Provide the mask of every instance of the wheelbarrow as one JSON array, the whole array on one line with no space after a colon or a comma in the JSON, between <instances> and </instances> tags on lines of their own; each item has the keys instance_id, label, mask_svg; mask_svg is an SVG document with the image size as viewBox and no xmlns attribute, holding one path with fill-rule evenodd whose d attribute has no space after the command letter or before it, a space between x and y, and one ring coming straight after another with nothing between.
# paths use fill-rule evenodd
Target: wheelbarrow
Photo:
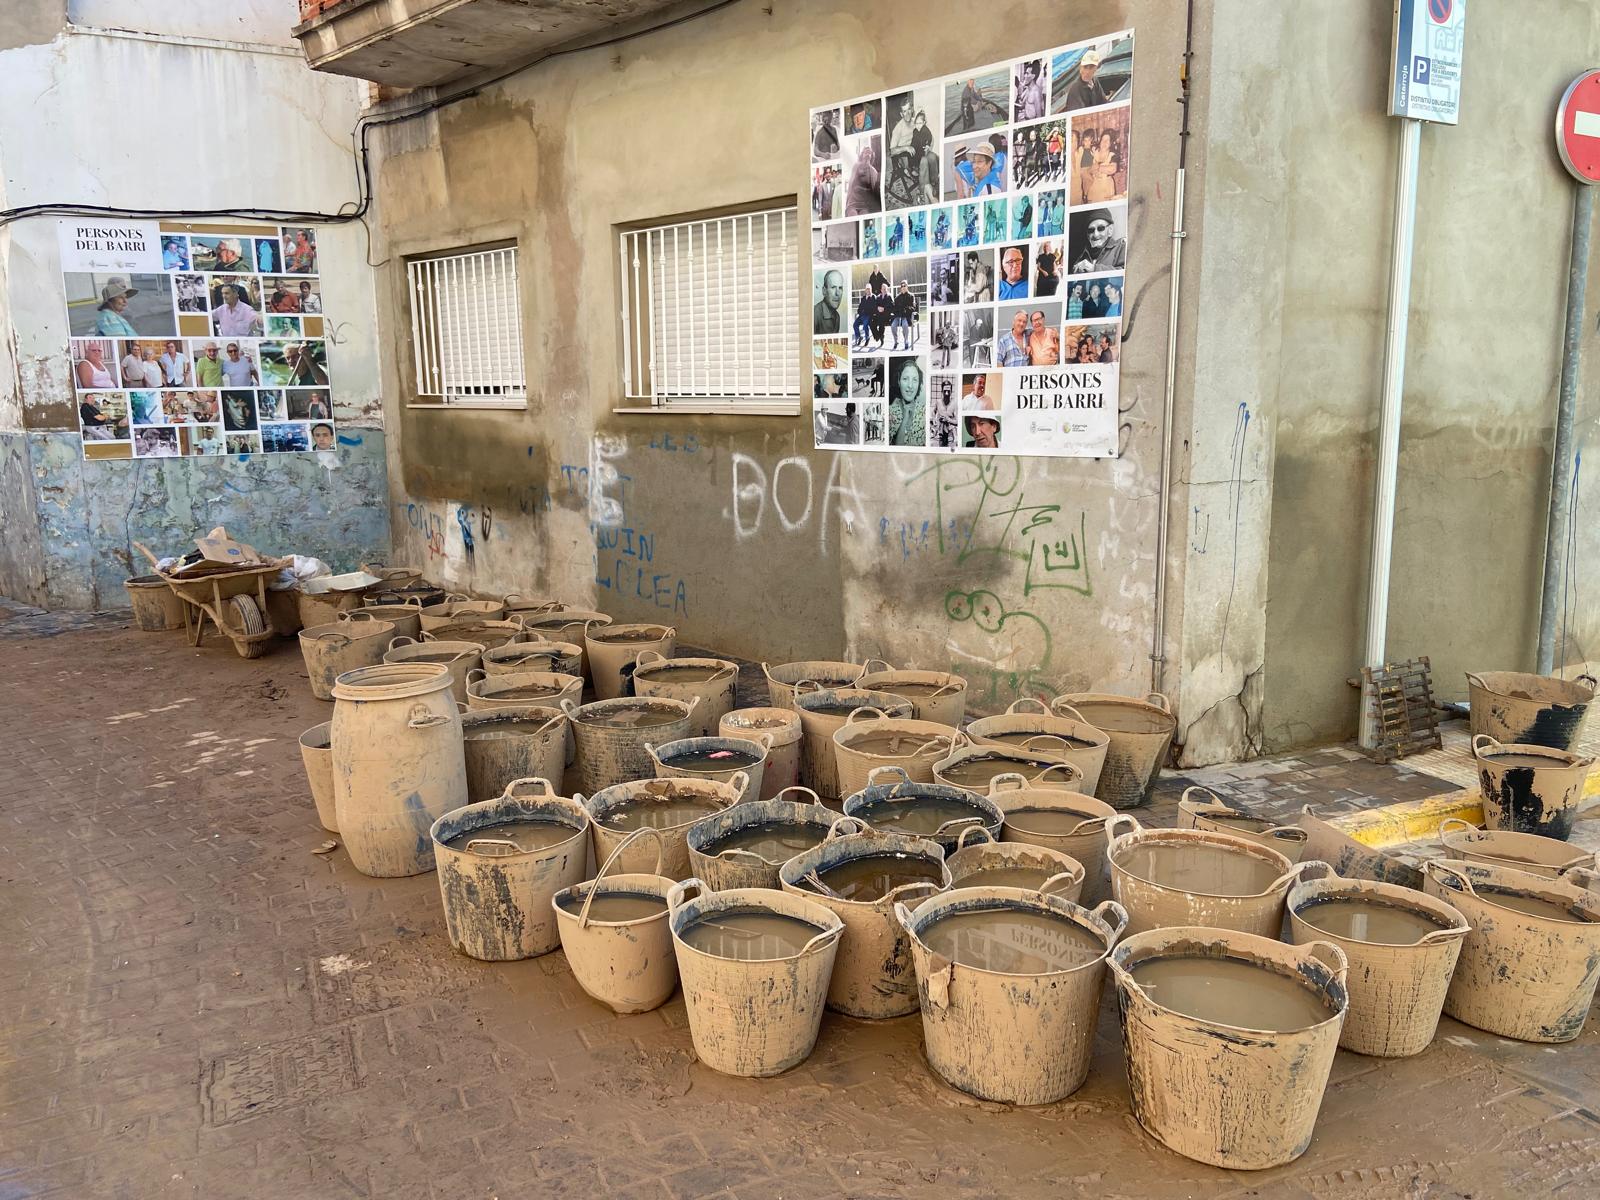
<instances>
[{"instance_id":1,"label":"wheelbarrow","mask_svg":"<svg viewBox=\"0 0 1600 1200\"><path fill-rule=\"evenodd\" d=\"M268 648L269 640L276 635L267 606L267 582L279 574L283 564L277 561L251 566L236 566L224 563L199 562L180 575L159 569L157 557L144 545L135 541L134 546L149 558L155 570L182 602L188 645L200 646L208 618L221 635L231 639L239 656L247 659L261 656Z\"/></svg>"}]
</instances>

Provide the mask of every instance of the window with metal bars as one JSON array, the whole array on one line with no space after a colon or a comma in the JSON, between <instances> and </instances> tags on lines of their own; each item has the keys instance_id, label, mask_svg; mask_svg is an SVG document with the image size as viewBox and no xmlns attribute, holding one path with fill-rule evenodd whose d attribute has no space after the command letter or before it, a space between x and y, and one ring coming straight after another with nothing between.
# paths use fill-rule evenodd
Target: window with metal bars
<instances>
[{"instance_id":1,"label":"window with metal bars","mask_svg":"<svg viewBox=\"0 0 1600 1200\"><path fill-rule=\"evenodd\" d=\"M517 247L513 244L412 258L407 263L416 376L417 398L466 406L523 407L526 401Z\"/></svg>"},{"instance_id":2,"label":"window with metal bars","mask_svg":"<svg viewBox=\"0 0 1600 1200\"><path fill-rule=\"evenodd\" d=\"M722 406L797 405L800 393L798 288L801 247L796 206L790 205L710 219L666 222L619 233L623 383L626 401L640 406L715 409Z\"/></svg>"}]
</instances>

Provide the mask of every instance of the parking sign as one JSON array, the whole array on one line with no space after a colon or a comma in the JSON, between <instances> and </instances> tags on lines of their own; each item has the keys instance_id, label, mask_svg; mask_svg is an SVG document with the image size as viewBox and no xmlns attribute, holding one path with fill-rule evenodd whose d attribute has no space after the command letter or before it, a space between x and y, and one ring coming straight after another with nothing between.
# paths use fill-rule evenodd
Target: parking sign
<instances>
[{"instance_id":1,"label":"parking sign","mask_svg":"<svg viewBox=\"0 0 1600 1200\"><path fill-rule=\"evenodd\" d=\"M1451 124L1458 123L1466 0L1395 0L1391 79L1389 111L1391 115Z\"/></svg>"}]
</instances>

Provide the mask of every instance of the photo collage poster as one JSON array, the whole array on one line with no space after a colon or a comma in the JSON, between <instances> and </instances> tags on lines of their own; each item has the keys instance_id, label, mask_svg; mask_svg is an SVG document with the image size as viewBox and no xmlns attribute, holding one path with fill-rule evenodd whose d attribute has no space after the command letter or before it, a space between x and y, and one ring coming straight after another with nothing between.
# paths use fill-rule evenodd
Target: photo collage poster
<instances>
[{"instance_id":1,"label":"photo collage poster","mask_svg":"<svg viewBox=\"0 0 1600 1200\"><path fill-rule=\"evenodd\" d=\"M71 371L85 459L134 459L336 450L316 229L300 226L181 224L84 217L59 222L59 238L70 341Z\"/></svg>"},{"instance_id":2,"label":"photo collage poster","mask_svg":"<svg viewBox=\"0 0 1600 1200\"><path fill-rule=\"evenodd\" d=\"M1131 29L810 111L810 191L813 277L811 362L815 445L827 449L984 452L1071 457L1115 457L1118 451L1118 399L1127 251L1133 45Z\"/></svg>"}]
</instances>

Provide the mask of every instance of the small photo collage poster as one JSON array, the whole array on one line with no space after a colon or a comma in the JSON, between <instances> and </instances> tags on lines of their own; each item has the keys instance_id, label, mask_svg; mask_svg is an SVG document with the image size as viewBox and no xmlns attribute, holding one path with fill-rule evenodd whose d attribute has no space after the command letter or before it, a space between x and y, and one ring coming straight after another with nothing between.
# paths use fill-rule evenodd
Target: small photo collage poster
<instances>
[{"instance_id":1,"label":"small photo collage poster","mask_svg":"<svg viewBox=\"0 0 1600 1200\"><path fill-rule=\"evenodd\" d=\"M810 112L810 213L812 242L811 361L815 445L827 449L984 452L1062 457L1115 457L1118 451L1118 399L1127 253L1133 42L1130 30L815 109Z\"/></svg>"},{"instance_id":2,"label":"small photo collage poster","mask_svg":"<svg viewBox=\"0 0 1600 1200\"><path fill-rule=\"evenodd\" d=\"M336 450L317 236L314 228L298 226L205 225L83 217L58 223L70 343L71 372L85 459L140 459Z\"/></svg>"}]
</instances>

